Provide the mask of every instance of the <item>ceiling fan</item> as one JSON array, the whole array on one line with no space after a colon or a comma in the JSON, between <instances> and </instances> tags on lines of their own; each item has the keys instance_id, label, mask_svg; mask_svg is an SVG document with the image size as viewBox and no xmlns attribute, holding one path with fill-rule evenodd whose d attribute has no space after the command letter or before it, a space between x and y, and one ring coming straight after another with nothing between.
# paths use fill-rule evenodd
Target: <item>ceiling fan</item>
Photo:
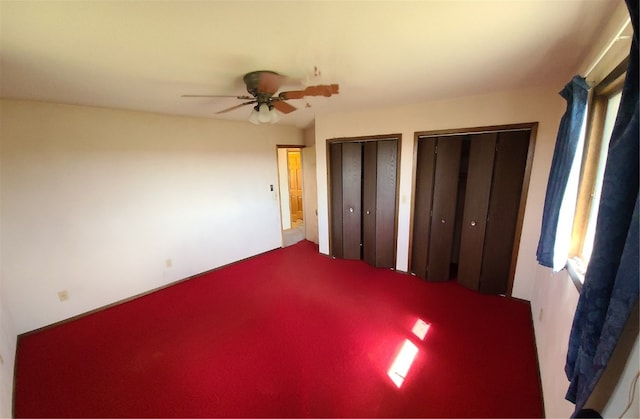
<instances>
[{"instance_id":1,"label":"ceiling fan","mask_svg":"<svg viewBox=\"0 0 640 419\"><path fill-rule=\"evenodd\" d=\"M287 114L298 109L285 101L292 99L300 99L306 96L321 96L328 97L339 93L339 84L309 86L302 90L286 91L276 94L282 85L286 83L289 78L273 71L262 70L248 73L244 75L243 80L250 95L235 96L231 95L194 95L186 94L181 97L232 97L246 101L237 105L215 112L221 114L249 105L255 105L249 119L253 123L269 122L274 123L280 119L276 111Z\"/></svg>"}]
</instances>

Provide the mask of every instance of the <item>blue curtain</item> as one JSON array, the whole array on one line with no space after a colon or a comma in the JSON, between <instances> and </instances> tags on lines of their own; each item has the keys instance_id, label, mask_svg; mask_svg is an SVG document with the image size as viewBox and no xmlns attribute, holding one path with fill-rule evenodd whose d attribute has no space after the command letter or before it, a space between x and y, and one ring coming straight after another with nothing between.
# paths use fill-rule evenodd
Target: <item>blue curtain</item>
<instances>
[{"instance_id":1,"label":"blue curtain","mask_svg":"<svg viewBox=\"0 0 640 419\"><path fill-rule=\"evenodd\" d=\"M634 30L628 68L619 109L613 131L606 165L593 250L576 311L570 336L565 371L570 381L566 398L576 404L576 412L583 408L608 362L624 327L638 299L640 275L639 270L639 223L638 212L639 162L638 57L638 0L626 0Z\"/></svg>"},{"instance_id":2,"label":"blue curtain","mask_svg":"<svg viewBox=\"0 0 640 419\"><path fill-rule=\"evenodd\" d=\"M541 233L537 250L537 259L540 264L547 267L553 267L555 239L560 209L579 140L580 133L587 105L589 87L583 78L575 75L559 94L567 101L567 108L561 119L555 146L552 163L547 186L542 223Z\"/></svg>"}]
</instances>

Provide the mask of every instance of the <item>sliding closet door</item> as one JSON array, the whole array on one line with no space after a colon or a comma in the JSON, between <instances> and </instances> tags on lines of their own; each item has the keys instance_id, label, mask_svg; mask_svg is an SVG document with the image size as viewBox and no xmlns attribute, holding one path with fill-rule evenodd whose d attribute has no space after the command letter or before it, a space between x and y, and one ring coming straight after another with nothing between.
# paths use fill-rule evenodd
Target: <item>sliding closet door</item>
<instances>
[{"instance_id":1,"label":"sliding closet door","mask_svg":"<svg viewBox=\"0 0 640 419\"><path fill-rule=\"evenodd\" d=\"M435 170L435 156L436 138L431 137L429 138L419 139L417 147L416 170L416 180L414 204L413 227L413 237L411 261L411 272L415 274L420 278L427 279L427 272L430 230L431 226L431 212L433 193L433 185Z\"/></svg>"},{"instance_id":2,"label":"sliding closet door","mask_svg":"<svg viewBox=\"0 0 640 419\"><path fill-rule=\"evenodd\" d=\"M362 198L362 144L357 142L347 142L342 144L342 215L343 259L361 259L361 245L362 241L361 234L362 228L361 224Z\"/></svg>"},{"instance_id":3,"label":"sliding closet door","mask_svg":"<svg viewBox=\"0 0 640 419\"><path fill-rule=\"evenodd\" d=\"M445 281L449 279L455 220L462 140L464 136L451 136L449 137L439 137L437 144L433 196L431 229L428 259L427 279L431 281Z\"/></svg>"},{"instance_id":4,"label":"sliding closet door","mask_svg":"<svg viewBox=\"0 0 640 419\"><path fill-rule=\"evenodd\" d=\"M396 206L397 148L397 140L380 140L364 142L363 168L363 259L368 263L377 267L395 267L395 240Z\"/></svg>"},{"instance_id":5,"label":"sliding closet door","mask_svg":"<svg viewBox=\"0 0 640 419\"><path fill-rule=\"evenodd\" d=\"M331 233L330 240L331 256L337 258L343 258L343 218L342 163L342 143L332 143L330 146L330 177L331 199L330 205L331 209Z\"/></svg>"},{"instance_id":6,"label":"sliding closet door","mask_svg":"<svg viewBox=\"0 0 640 419\"><path fill-rule=\"evenodd\" d=\"M485 237L484 250L479 290L484 293L497 294L503 294L507 292L514 247L515 236L529 145L530 131L499 132L497 149L495 158L494 171Z\"/></svg>"},{"instance_id":7,"label":"sliding closet door","mask_svg":"<svg viewBox=\"0 0 640 419\"><path fill-rule=\"evenodd\" d=\"M458 282L468 288L477 290L479 286L482 262L486 223L491 189L497 133L471 135L469 158L461 233L458 275Z\"/></svg>"}]
</instances>

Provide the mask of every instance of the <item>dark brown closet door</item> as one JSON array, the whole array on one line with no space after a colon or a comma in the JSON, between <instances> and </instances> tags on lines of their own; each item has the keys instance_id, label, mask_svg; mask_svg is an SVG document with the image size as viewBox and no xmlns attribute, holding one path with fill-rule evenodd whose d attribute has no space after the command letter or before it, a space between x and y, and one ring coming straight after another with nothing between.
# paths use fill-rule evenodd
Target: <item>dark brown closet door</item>
<instances>
[{"instance_id":1,"label":"dark brown closet door","mask_svg":"<svg viewBox=\"0 0 640 419\"><path fill-rule=\"evenodd\" d=\"M343 241L342 228L343 222L342 211L343 207L342 192L342 143L332 143L330 146L330 161L331 215L331 256L338 258L343 258Z\"/></svg>"},{"instance_id":2,"label":"dark brown closet door","mask_svg":"<svg viewBox=\"0 0 640 419\"><path fill-rule=\"evenodd\" d=\"M377 184L377 142L372 141L364 143L363 160L363 210L362 219L363 259L371 265L376 266L376 221L377 215L376 206Z\"/></svg>"},{"instance_id":3,"label":"dark brown closet door","mask_svg":"<svg viewBox=\"0 0 640 419\"><path fill-rule=\"evenodd\" d=\"M494 168L491 197L489 205L482 265L479 290L484 293L503 294L507 292L518 216L529 144L530 131L513 131L499 133Z\"/></svg>"},{"instance_id":4,"label":"dark brown closet door","mask_svg":"<svg viewBox=\"0 0 640 419\"><path fill-rule=\"evenodd\" d=\"M375 243L376 253L376 258L374 266L390 268L395 267L395 256L396 236L395 232L396 218L397 174L397 159L398 149L397 140L385 140L381 141L377 141L377 154L376 169L377 173L375 210L376 232L376 239Z\"/></svg>"},{"instance_id":5,"label":"dark brown closet door","mask_svg":"<svg viewBox=\"0 0 640 419\"><path fill-rule=\"evenodd\" d=\"M372 140L332 143L329 149L330 154L331 216L331 254L335 257L347 259L363 259L373 266L391 268L395 266L398 146L398 139Z\"/></svg>"},{"instance_id":6,"label":"dark brown closet door","mask_svg":"<svg viewBox=\"0 0 640 419\"><path fill-rule=\"evenodd\" d=\"M461 149L463 136L452 136L448 137L440 137L437 142L435 176L434 183L430 243L429 247L427 279L431 281L447 281L449 278L455 220Z\"/></svg>"},{"instance_id":7,"label":"dark brown closet door","mask_svg":"<svg viewBox=\"0 0 640 419\"><path fill-rule=\"evenodd\" d=\"M435 156L436 138L431 138L418 139L416 165L416 179L414 205L412 242L411 267L411 272L424 279L427 279L427 265L429 246L429 240L431 224L431 212L433 193L433 184L435 172Z\"/></svg>"},{"instance_id":8,"label":"dark brown closet door","mask_svg":"<svg viewBox=\"0 0 640 419\"><path fill-rule=\"evenodd\" d=\"M381 140L364 142L363 172L363 259L373 266L390 268L395 266L395 241L397 156L397 140Z\"/></svg>"},{"instance_id":9,"label":"dark brown closet door","mask_svg":"<svg viewBox=\"0 0 640 419\"><path fill-rule=\"evenodd\" d=\"M361 221L362 179L362 147L361 143L353 142L342 143L342 221L343 255L343 259L361 259Z\"/></svg>"},{"instance_id":10,"label":"dark brown closet door","mask_svg":"<svg viewBox=\"0 0 640 419\"><path fill-rule=\"evenodd\" d=\"M462 222L458 271L458 282L465 287L475 290L479 289L480 276L482 261L486 222L492 181L494 158L497 137L497 133L471 135L469 159L464 205L464 212Z\"/></svg>"}]
</instances>

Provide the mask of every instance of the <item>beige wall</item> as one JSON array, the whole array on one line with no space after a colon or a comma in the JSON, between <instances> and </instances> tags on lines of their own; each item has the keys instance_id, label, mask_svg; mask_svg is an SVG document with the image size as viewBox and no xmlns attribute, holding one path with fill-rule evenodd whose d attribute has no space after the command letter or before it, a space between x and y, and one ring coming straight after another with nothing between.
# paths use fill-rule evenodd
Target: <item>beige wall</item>
<instances>
[{"instance_id":1,"label":"beige wall","mask_svg":"<svg viewBox=\"0 0 640 419\"><path fill-rule=\"evenodd\" d=\"M12 405L14 369L17 338L11 317L6 309L8 296L4 289L5 285L0 276L0 417L12 417ZM3 272L2 264L0 259L0 272ZM1 144L2 138L0 135L0 157L1 155ZM0 125L3 123L0 113ZM1 236L1 221L0 219L0 238ZM0 203L2 198L0 194ZM0 176L0 184L2 183Z\"/></svg>"},{"instance_id":2,"label":"beige wall","mask_svg":"<svg viewBox=\"0 0 640 419\"><path fill-rule=\"evenodd\" d=\"M551 269L538 265L532 273L532 279L534 283L534 295L531 301L531 308L535 327L537 348L545 402L545 408L548 417L570 417L574 409L574 405L564 399L569 384L564 372L570 331L575 310L579 296L577 289L565 270L554 274Z\"/></svg>"},{"instance_id":3,"label":"beige wall","mask_svg":"<svg viewBox=\"0 0 640 419\"><path fill-rule=\"evenodd\" d=\"M11 313L16 333L22 333L167 284L186 277L281 246L281 233L277 189L276 143L302 144L302 135L299 129L280 125L270 126L73 106L4 100L2 104L2 203L0 217L2 224L2 286L7 296L4 309ZM69 301L59 302L57 292L68 290Z\"/></svg>"},{"instance_id":4,"label":"beige wall","mask_svg":"<svg viewBox=\"0 0 640 419\"><path fill-rule=\"evenodd\" d=\"M14 370L17 338L14 326L7 308L8 293L5 290L5 283L2 279L3 266L2 265L2 259L0 256L0 417L12 417L13 386ZM3 137L0 132L0 186L2 183L2 141ZM0 128L5 123L3 114L0 107ZM2 235L2 220L0 216L0 244ZM3 195L0 192L0 209Z\"/></svg>"},{"instance_id":5,"label":"beige wall","mask_svg":"<svg viewBox=\"0 0 640 419\"><path fill-rule=\"evenodd\" d=\"M303 130L303 135L304 143L306 147L302 149L303 177L303 194L304 208L305 238L308 240L318 244L318 228L317 205L317 190L316 167L315 134L315 125Z\"/></svg>"},{"instance_id":6,"label":"beige wall","mask_svg":"<svg viewBox=\"0 0 640 419\"><path fill-rule=\"evenodd\" d=\"M13 382L16 345L16 334L12 325L9 314L5 309L6 304L0 295L0 355L1 359L0 364L0 417L11 417L12 410Z\"/></svg>"}]
</instances>

